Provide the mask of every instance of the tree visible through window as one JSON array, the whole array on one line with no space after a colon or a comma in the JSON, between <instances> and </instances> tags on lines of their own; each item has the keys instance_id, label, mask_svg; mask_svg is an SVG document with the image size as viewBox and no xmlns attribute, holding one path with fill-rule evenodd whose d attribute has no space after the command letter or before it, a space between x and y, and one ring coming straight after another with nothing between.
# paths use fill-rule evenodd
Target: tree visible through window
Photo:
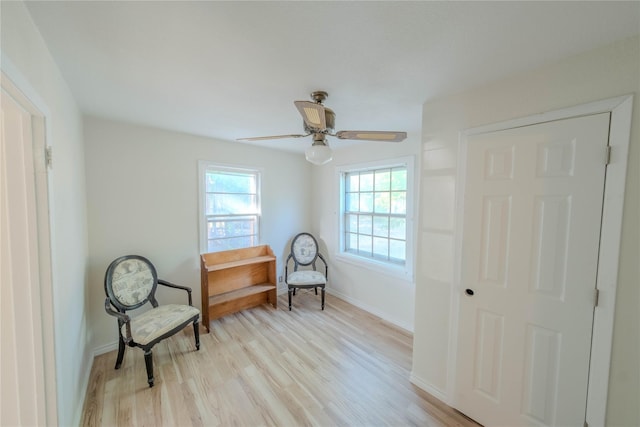
<instances>
[{"instance_id":1,"label":"tree visible through window","mask_svg":"<svg viewBox=\"0 0 640 427\"><path fill-rule=\"evenodd\" d=\"M212 252L254 246L259 243L259 221L260 215L259 182L260 174L256 171L239 170L223 168L217 168L213 165L209 165L204 168L204 216L206 227L206 252Z\"/></svg>"},{"instance_id":2,"label":"tree visible through window","mask_svg":"<svg viewBox=\"0 0 640 427\"><path fill-rule=\"evenodd\" d=\"M347 253L390 263L404 265L406 260L407 242L407 166L398 166L355 171L343 173L343 234L343 251Z\"/></svg>"}]
</instances>

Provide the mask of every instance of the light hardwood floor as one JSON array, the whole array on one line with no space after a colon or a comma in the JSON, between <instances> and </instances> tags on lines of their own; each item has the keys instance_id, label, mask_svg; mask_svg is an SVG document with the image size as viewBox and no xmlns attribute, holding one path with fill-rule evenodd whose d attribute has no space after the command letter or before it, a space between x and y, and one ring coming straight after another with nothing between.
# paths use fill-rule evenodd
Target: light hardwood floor
<instances>
[{"instance_id":1,"label":"light hardwood floor","mask_svg":"<svg viewBox=\"0 0 640 427\"><path fill-rule=\"evenodd\" d=\"M305 289L294 297L292 312L287 311L286 295L279 298L277 310L267 305L226 316L211 323L211 334L201 334L201 350L195 351L192 327L154 346L155 387L147 386L143 352L136 348L127 348L122 369L114 370L116 351L96 357L92 368L82 419L82 426L402 426L453 426L470 427L478 425L411 384L409 378L411 366L412 335L331 295L327 295L325 312L320 310L320 297Z\"/></svg>"}]
</instances>

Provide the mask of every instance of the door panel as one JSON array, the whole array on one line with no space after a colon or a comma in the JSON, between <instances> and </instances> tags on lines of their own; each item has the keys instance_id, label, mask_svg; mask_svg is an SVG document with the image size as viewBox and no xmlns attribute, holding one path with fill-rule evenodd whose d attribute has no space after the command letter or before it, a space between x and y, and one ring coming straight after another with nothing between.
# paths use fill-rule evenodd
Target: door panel
<instances>
[{"instance_id":1,"label":"door panel","mask_svg":"<svg viewBox=\"0 0 640 427\"><path fill-rule=\"evenodd\" d=\"M584 422L604 184L606 146L608 142L609 117L608 113L546 123L473 136L467 139L467 161L462 229L460 301L455 407L484 425L545 425L582 426Z\"/></svg>"}]
</instances>

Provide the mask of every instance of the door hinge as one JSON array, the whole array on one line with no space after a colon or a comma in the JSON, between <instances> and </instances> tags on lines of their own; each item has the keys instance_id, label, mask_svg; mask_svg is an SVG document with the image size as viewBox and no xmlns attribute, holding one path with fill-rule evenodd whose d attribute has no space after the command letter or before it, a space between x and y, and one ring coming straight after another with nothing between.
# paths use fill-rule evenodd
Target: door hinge
<instances>
[{"instance_id":1,"label":"door hinge","mask_svg":"<svg viewBox=\"0 0 640 427\"><path fill-rule=\"evenodd\" d=\"M606 158L605 165L609 165L611 162L611 158L612 148L609 144L606 148Z\"/></svg>"},{"instance_id":2,"label":"door hinge","mask_svg":"<svg viewBox=\"0 0 640 427\"><path fill-rule=\"evenodd\" d=\"M47 168L51 169L52 167L53 155L52 150L52 146L46 146L45 151L45 164Z\"/></svg>"},{"instance_id":3,"label":"door hinge","mask_svg":"<svg viewBox=\"0 0 640 427\"><path fill-rule=\"evenodd\" d=\"M599 289L595 289L594 302L594 307L598 307L599 301Z\"/></svg>"}]
</instances>

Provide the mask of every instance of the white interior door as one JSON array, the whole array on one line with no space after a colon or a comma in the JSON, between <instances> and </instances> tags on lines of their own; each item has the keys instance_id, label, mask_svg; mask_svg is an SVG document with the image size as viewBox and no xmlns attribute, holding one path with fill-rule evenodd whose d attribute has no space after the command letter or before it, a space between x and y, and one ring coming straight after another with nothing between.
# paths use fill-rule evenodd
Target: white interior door
<instances>
[{"instance_id":1,"label":"white interior door","mask_svg":"<svg viewBox=\"0 0 640 427\"><path fill-rule=\"evenodd\" d=\"M610 114L602 113L468 137L461 254L460 293L455 394L455 408L486 426L583 426L585 416L606 162Z\"/></svg>"},{"instance_id":2,"label":"white interior door","mask_svg":"<svg viewBox=\"0 0 640 427\"><path fill-rule=\"evenodd\" d=\"M46 425L45 381L39 284L37 224L34 159L32 148L32 117L8 94L2 89L0 116L0 278L1 282L0 295L1 326L0 331L0 425Z\"/></svg>"}]
</instances>

